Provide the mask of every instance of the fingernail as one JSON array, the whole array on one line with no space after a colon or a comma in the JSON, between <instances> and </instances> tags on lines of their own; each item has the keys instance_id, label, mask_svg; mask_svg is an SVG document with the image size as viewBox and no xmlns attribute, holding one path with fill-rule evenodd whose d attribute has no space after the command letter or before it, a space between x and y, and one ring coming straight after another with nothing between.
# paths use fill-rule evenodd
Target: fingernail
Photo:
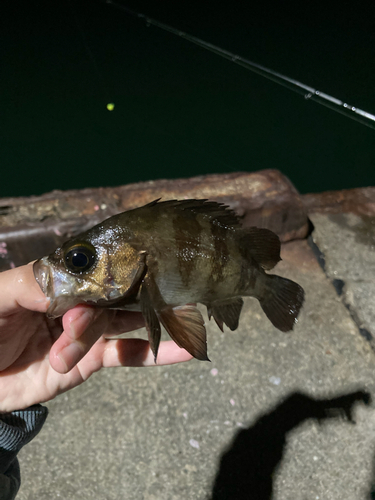
<instances>
[{"instance_id":1,"label":"fingernail","mask_svg":"<svg viewBox=\"0 0 375 500\"><path fill-rule=\"evenodd\" d=\"M59 358L62 364L66 366L66 372L71 370L80 360L83 354L83 346L78 342L73 342L73 343L64 348L58 355Z\"/></svg>"},{"instance_id":2,"label":"fingernail","mask_svg":"<svg viewBox=\"0 0 375 500\"><path fill-rule=\"evenodd\" d=\"M84 331L86 330L93 320L98 313L95 309L91 308L87 308L78 315L75 319L71 321L70 326L72 337L75 339L79 338Z\"/></svg>"}]
</instances>

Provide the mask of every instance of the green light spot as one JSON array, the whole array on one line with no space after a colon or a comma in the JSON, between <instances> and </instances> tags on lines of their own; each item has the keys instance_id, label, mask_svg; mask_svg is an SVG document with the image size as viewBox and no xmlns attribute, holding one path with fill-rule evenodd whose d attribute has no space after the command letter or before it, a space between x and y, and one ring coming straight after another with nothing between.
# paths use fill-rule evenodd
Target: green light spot
<instances>
[{"instance_id":1,"label":"green light spot","mask_svg":"<svg viewBox=\"0 0 375 500\"><path fill-rule=\"evenodd\" d=\"M107 104L107 108L109 111L113 111L115 106L114 103L109 103Z\"/></svg>"}]
</instances>

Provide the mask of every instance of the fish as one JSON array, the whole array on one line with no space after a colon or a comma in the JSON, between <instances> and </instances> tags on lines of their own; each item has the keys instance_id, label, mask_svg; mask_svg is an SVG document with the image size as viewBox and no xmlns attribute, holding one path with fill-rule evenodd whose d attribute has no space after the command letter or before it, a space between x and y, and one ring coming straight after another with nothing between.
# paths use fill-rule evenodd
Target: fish
<instances>
[{"instance_id":1,"label":"fish","mask_svg":"<svg viewBox=\"0 0 375 500\"><path fill-rule=\"evenodd\" d=\"M237 329L245 295L256 298L267 317L277 329L286 332L293 329L304 301L304 290L300 285L286 278L267 273L280 261L280 241L277 235L268 229L255 227L243 228L240 217L227 205L205 199L171 200L162 201L160 198L143 206L112 216L88 230L70 239L49 255L37 260L33 266L34 276L43 292L51 300L46 314L50 318L57 318L78 304L86 304L98 307L141 312L144 318L150 346L156 363L161 334L161 324L178 346L185 349L197 360L208 360L205 322L196 304L200 303L206 306L209 319L213 318L222 332L225 324L232 331Z\"/></svg>"}]
</instances>

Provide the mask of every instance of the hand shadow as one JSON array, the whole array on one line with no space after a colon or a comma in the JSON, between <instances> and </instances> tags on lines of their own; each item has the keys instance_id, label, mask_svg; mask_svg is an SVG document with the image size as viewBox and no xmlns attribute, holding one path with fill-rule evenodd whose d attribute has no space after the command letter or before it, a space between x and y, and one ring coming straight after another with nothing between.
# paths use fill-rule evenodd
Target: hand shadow
<instances>
[{"instance_id":1,"label":"hand shadow","mask_svg":"<svg viewBox=\"0 0 375 500\"><path fill-rule=\"evenodd\" d=\"M239 431L230 447L222 456L219 469L214 482L211 500L271 500L273 491L273 475L282 458L287 433L307 419L313 418L320 421L331 418L344 417L349 421L354 423L352 415L355 402L360 401L368 405L371 398L367 392L359 391L331 399L317 400L300 393L293 393L269 413L262 416L252 427Z\"/></svg>"}]
</instances>

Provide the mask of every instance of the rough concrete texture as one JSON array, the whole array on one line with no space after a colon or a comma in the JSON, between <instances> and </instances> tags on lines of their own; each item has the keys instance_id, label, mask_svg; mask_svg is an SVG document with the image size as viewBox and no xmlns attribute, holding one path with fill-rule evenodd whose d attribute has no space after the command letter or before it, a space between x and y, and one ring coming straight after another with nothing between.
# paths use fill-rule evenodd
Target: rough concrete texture
<instances>
[{"instance_id":1,"label":"rough concrete texture","mask_svg":"<svg viewBox=\"0 0 375 500\"><path fill-rule=\"evenodd\" d=\"M20 500L61 498L73 500L173 500L178 499L201 500L338 500L370 500L375 448L375 413L366 393L375 394L375 355L368 342L360 335L356 324L317 261L305 240L285 244L276 272L296 280L306 289L306 301L299 322L291 334L282 333L273 328L255 300L247 298L238 331L221 333L212 321L208 326L208 350L212 363L195 361L180 365L142 369L126 368L101 371L80 387L49 402L50 415L40 435L22 450L20 457L23 482L19 496ZM336 250L349 262L358 263L357 247L340 245ZM318 231L325 221L314 219ZM355 425L343 417L354 417Z\"/></svg>"},{"instance_id":2,"label":"rough concrete texture","mask_svg":"<svg viewBox=\"0 0 375 500\"><path fill-rule=\"evenodd\" d=\"M342 299L349 309L362 334L368 337L375 349L375 303L374 299L375 283L375 216L356 215L352 213L344 213L331 215L309 214L314 226L313 239L315 244L322 253L324 258L324 268L327 275L339 288L342 293Z\"/></svg>"}]
</instances>

